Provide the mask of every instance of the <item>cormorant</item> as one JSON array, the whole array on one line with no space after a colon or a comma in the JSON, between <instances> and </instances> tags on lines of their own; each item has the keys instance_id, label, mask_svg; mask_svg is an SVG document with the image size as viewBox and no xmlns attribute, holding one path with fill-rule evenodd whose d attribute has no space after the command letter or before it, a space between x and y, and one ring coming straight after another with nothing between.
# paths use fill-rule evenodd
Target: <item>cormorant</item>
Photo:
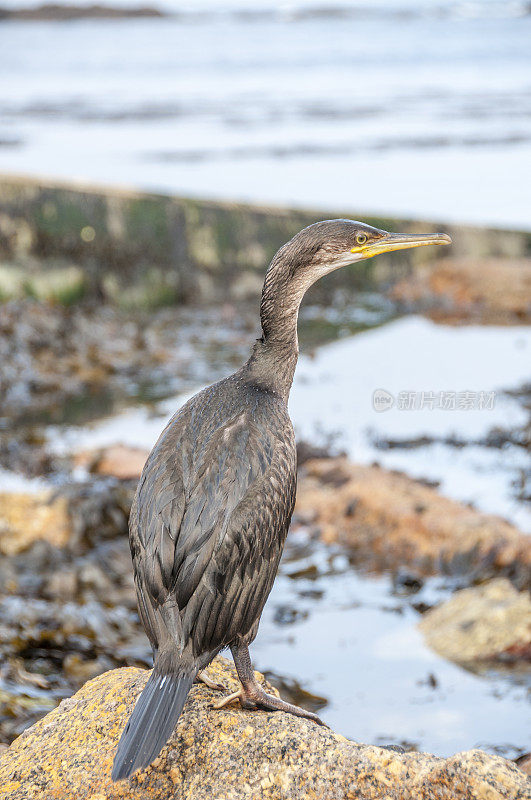
<instances>
[{"instance_id":1,"label":"cormorant","mask_svg":"<svg viewBox=\"0 0 531 800\"><path fill-rule=\"evenodd\" d=\"M215 706L219 708L237 698L245 709L281 710L321 723L317 716L266 693L254 678L248 647L256 635L261 614L273 584L294 507L296 488L296 446L287 404L298 356L297 322L299 307L306 290L318 279L341 267L394 250L452 242L446 234L405 235L386 232L352 220L332 220L314 223L297 234L276 253L266 273L260 308L262 333L248 361L235 373L196 394L171 419L152 450L142 472L130 515L130 539L139 614L154 651L154 668L122 734L113 764L112 779L124 779L153 761L172 734L194 680L222 648L230 647L242 688Z\"/></svg>"}]
</instances>

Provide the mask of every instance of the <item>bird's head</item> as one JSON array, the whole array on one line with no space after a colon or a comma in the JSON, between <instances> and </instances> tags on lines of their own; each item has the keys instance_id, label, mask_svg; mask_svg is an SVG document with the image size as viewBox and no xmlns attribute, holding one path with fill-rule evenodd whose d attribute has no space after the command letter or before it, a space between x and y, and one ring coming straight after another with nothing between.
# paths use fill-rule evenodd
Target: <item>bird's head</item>
<instances>
[{"instance_id":1,"label":"bird's head","mask_svg":"<svg viewBox=\"0 0 531 800\"><path fill-rule=\"evenodd\" d=\"M266 273L262 294L260 313L263 333L266 339L283 339L290 336L293 331L296 340L296 328L299 305L307 289L323 276L342 267L388 252L430 245L451 244L450 236L442 233L428 234L400 234L378 229L360 222L344 219L338 219L319 222L309 226L298 233L276 253Z\"/></svg>"},{"instance_id":2,"label":"bird's head","mask_svg":"<svg viewBox=\"0 0 531 800\"><path fill-rule=\"evenodd\" d=\"M337 269L384 253L430 245L442 245L451 244L451 238L446 234L441 233L417 234L407 234L391 233L360 222L344 219L320 221L302 230L280 249L277 255L281 261L289 264L292 277L310 285L323 276Z\"/></svg>"}]
</instances>

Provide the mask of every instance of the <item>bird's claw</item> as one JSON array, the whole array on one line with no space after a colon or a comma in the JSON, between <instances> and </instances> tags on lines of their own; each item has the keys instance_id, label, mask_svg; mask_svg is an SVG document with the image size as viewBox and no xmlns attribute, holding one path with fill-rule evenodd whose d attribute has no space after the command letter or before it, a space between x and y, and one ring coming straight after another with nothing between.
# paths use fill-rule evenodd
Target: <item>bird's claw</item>
<instances>
[{"instance_id":1,"label":"bird's claw","mask_svg":"<svg viewBox=\"0 0 531 800\"><path fill-rule=\"evenodd\" d=\"M238 698L241 702L242 694L241 688L239 691L232 693L221 699L213 704L213 709L221 709L225 707Z\"/></svg>"},{"instance_id":2,"label":"bird's claw","mask_svg":"<svg viewBox=\"0 0 531 800\"><path fill-rule=\"evenodd\" d=\"M201 682L209 688L213 690L221 691L225 691L227 689L224 685L212 680L206 673L206 671L202 670L197 674L196 678L196 682Z\"/></svg>"}]
</instances>

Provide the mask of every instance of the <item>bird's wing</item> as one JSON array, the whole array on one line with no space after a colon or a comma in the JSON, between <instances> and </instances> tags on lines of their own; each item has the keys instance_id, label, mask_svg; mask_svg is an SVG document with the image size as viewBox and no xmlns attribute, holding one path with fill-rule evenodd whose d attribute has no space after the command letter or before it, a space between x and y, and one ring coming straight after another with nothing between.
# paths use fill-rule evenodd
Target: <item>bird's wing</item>
<instances>
[{"instance_id":1,"label":"bird's wing","mask_svg":"<svg viewBox=\"0 0 531 800\"><path fill-rule=\"evenodd\" d=\"M194 448L190 447L185 425L177 423L159 442L143 473L132 515L131 537L141 616L151 640L157 646L169 636L181 651L189 644L195 655L215 650L249 631L260 614L273 582L293 508L295 493L295 460L293 436L287 413L278 423L278 436L247 410L234 415Z\"/></svg>"}]
</instances>

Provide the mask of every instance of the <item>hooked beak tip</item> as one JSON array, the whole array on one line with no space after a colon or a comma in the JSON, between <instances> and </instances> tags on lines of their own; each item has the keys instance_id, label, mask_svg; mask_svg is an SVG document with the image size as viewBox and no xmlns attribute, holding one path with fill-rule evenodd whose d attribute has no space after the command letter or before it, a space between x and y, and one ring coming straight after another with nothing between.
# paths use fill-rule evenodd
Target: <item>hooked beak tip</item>
<instances>
[{"instance_id":1,"label":"hooked beak tip","mask_svg":"<svg viewBox=\"0 0 531 800\"><path fill-rule=\"evenodd\" d=\"M386 252L390 252L403 249L408 249L433 245L447 245L452 243L450 236L444 233L414 234L410 234L388 233L380 241L375 243L375 253Z\"/></svg>"}]
</instances>

